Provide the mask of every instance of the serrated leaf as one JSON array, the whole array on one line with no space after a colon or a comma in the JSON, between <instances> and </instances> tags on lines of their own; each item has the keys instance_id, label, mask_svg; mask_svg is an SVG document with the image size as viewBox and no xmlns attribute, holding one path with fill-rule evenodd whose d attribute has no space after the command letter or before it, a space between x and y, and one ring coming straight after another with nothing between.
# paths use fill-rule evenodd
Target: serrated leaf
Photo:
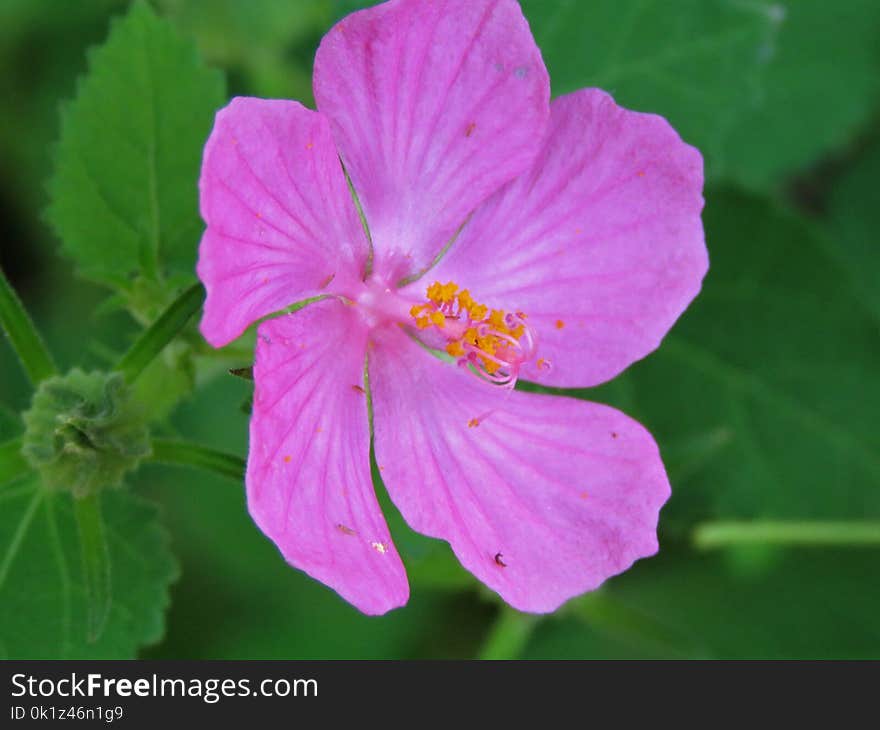
<instances>
[{"instance_id":1,"label":"serrated leaf","mask_svg":"<svg viewBox=\"0 0 880 730\"><path fill-rule=\"evenodd\" d=\"M844 0L840 2L821 0L791 0L777 4L784 16L775 50L766 70L758 103L732 129L724 146L724 170L731 177L752 188L767 189L778 183L785 174L805 167L824 154L844 146L876 110L880 92L880 6L875 0Z\"/></svg>"},{"instance_id":2,"label":"serrated leaf","mask_svg":"<svg viewBox=\"0 0 880 730\"><path fill-rule=\"evenodd\" d=\"M0 488L0 656L11 659L74 658L84 659L133 658L140 647L158 641L164 633L164 614L169 601L169 586L179 573L156 507L127 491L111 490L101 494L112 583L106 620L98 637L90 640L90 601L72 500L68 494L47 492L33 482Z\"/></svg>"},{"instance_id":3,"label":"serrated leaf","mask_svg":"<svg viewBox=\"0 0 880 730\"><path fill-rule=\"evenodd\" d=\"M225 101L222 75L201 65L192 44L180 39L167 22L158 19L145 3L137 2L125 17L115 22L106 43L91 53L88 73L80 80L75 100L64 110L54 176L50 183L49 219L82 276L128 291L137 275L158 282L181 274L192 275L201 223L198 216L196 184L203 145L210 129L214 112Z\"/></svg>"},{"instance_id":4,"label":"serrated leaf","mask_svg":"<svg viewBox=\"0 0 880 730\"><path fill-rule=\"evenodd\" d=\"M623 375L632 395L628 411L648 426L660 445L672 478L673 496L660 518L665 529L688 529L696 519L873 519L880 515L880 433L875 424L880 407L880 339L875 318L852 289L847 273L828 252L829 243L808 222L749 195L721 191L710 193L704 218L712 265L702 291L658 351ZM603 392L585 391L586 397L602 401Z\"/></svg>"}]
</instances>

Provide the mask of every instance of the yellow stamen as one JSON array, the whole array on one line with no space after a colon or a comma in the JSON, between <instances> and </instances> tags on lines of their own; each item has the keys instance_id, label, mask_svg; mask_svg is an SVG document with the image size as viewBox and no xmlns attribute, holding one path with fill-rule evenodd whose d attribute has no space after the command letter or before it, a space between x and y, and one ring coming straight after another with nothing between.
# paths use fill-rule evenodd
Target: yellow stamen
<instances>
[{"instance_id":1,"label":"yellow stamen","mask_svg":"<svg viewBox=\"0 0 880 730\"><path fill-rule=\"evenodd\" d=\"M447 353L453 357L462 357L465 353L464 348L460 341L456 340L457 341L450 342L446 347Z\"/></svg>"},{"instance_id":2,"label":"yellow stamen","mask_svg":"<svg viewBox=\"0 0 880 730\"><path fill-rule=\"evenodd\" d=\"M502 309L491 309L475 300L468 289L460 289L456 283L451 281L444 283L435 281L426 288L426 302L412 306L409 311L418 329L423 330L435 327L447 334L446 352L454 358L476 357L478 366L485 374L494 375L504 370L519 342L526 334L527 329L523 322L525 314L517 311L513 318L518 323L510 328L507 323L511 317Z\"/></svg>"}]
</instances>

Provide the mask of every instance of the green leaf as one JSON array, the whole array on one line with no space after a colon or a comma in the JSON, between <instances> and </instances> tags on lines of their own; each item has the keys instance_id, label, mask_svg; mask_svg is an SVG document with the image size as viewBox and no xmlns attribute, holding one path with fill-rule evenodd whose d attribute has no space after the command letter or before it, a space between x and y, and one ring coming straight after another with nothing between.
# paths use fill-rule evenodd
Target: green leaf
<instances>
[{"instance_id":1,"label":"green leaf","mask_svg":"<svg viewBox=\"0 0 880 730\"><path fill-rule=\"evenodd\" d=\"M0 488L8 483L17 479L25 474L30 470L30 466L22 453L22 441L19 437L10 441L0 444Z\"/></svg>"},{"instance_id":2,"label":"green leaf","mask_svg":"<svg viewBox=\"0 0 880 730\"><path fill-rule=\"evenodd\" d=\"M829 226L834 238L833 252L847 268L853 278L859 292L880 323L880 240L877 235L880 230L880 208L877 203L877 185L880 178L880 141L875 141L864 153L851 169L840 179L832 192L829 207Z\"/></svg>"},{"instance_id":3,"label":"green leaf","mask_svg":"<svg viewBox=\"0 0 880 730\"><path fill-rule=\"evenodd\" d=\"M820 0L793 0L778 5L785 12L774 54L768 63L758 104L734 126L724 147L724 172L752 188L766 188L778 182L785 173L806 166L821 155L845 145L874 112L880 93L880 6L875 0L845 0L839 3Z\"/></svg>"},{"instance_id":4,"label":"green leaf","mask_svg":"<svg viewBox=\"0 0 880 730\"><path fill-rule=\"evenodd\" d=\"M604 0L547 2L543 0L523 0L522 5L549 69L554 96L586 87L599 87L611 93L619 104L640 111L665 115L686 141L697 146L706 155L708 175L720 174L726 136L739 117L760 100L762 75L772 57L781 18L780 4L756 0L679 0L673 4L646 0Z\"/></svg>"},{"instance_id":5,"label":"green leaf","mask_svg":"<svg viewBox=\"0 0 880 730\"><path fill-rule=\"evenodd\" d=\"M733 569L723 555L699 556L667 549L608 583L597 593L571 603L564 614L540 625L525 653L525 658L722 658L735 659L876 658L880 652L880 583L875 580L878 550L784 552L760 571L745 576ZM596 596L603 605L599 610L593 604Z\"/></svg>"},{"instance_id":6,"label":"green leaf","mask_svg":"<svg viewBox=\"0 0 880 730\"><path fill-rule=\"evenodd\" d=\"M50 493L33 483L22 487L0 488L0 656L7 658L133 658L140 647L158 641L164 633L164 613L169 601L169 585L178 575L178 567L169 549L168 537L154 506L126 491L114 490L102 493L102 510L105 521L106 543L113 580L104 630L95 639L90 629L90 587L83 569L82 551L72 498L66 493ZM90 572L105 570L90 558L88 562Z\"/></svg>"},{"instance_id":7,"label":"green leaf","mask_svg":"<svg viewBox=\"0 0 880 730\"><path fill-rule=\"evenodd\" d=\"M880 343L876 320L852 289L847 272L828 254L828 242L805 221L755 198L737 192L711 192L704 220L712 265L702 291L658 351L622 375L631 396L627 410L646 425L660 444L673 484L673 497L662 514L661 526L673 531L706 519L837 520L871 520L880 517L880 432L875 421L880 408ZM611 391L583 391L589 399L617 401Z\"/></svg>"},{"instance_id":8,"label":"green leaf","mask_svg":"<svg viewBox=\"0 0 880 730\"><path fill-rule=\"evenodd\" d=\"M191 277L201 225L198 214L196 185L203 146L210 129L214 112L224 102L224 85L220 74L201 65L192 44L179 38L167 22L158 19L145 3L137 2L123 19L115 22L105 44L90 54L89 72L80 81L76 98L63 112L55 173L49 185L51 200L47 216L62 241L65 252L75 260L79 273L91 279L130 291L136 275L159 283L174 275Z\"/></svg>"}]
</instances>

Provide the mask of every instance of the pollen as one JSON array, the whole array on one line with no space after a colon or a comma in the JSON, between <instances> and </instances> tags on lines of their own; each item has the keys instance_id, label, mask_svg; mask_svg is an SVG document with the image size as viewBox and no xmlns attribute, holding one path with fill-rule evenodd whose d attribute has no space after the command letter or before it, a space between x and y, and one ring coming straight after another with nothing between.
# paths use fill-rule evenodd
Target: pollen
<instances>
[{"instance_id":1,"label":"pollen","mask_svg":"<svg viewBox=\"0 0 880 730\"><path fill-rule=\"evenodd\" d=\"M440 346L461 365L483 379L495 384L513 387L520 365L534 355L535 343L533 332L526 322L526 314L520 311L509 312L502 309L491 308L475 299L469 290L460 288L457 283L435 281L426 288L426 301L412 306L408 312L419 331L434 331L446 342Z\"/></svg>"},{"instance_id":2,"label":"pollen","mask_svg":"<svg viewBox=\"0 0 880 730\"><path fill-rule=\"evenodd\" d=\"M566 326L564 321L560 319L561 320L556 320L555 325L556 329L562 329Z\"/></svg>"}]
</instances>

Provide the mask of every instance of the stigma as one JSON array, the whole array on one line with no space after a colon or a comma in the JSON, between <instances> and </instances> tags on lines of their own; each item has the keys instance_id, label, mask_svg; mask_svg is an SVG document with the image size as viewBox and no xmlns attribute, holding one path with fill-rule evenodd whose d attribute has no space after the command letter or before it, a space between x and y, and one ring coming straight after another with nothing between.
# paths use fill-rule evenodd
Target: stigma
<instances>
[{"instance_id":1,"label":"stigma","mask_svg":"<svg viewBox=\"0 0 880 730\"><path fill-rule=\"evenodd\" d=\"M492 309L474 300L468 289L460 289L455 282L444 283L436 282L427 287L426 302L412 306L409 313L417 329L435 333L443 339L445 352L457 360L458 365L488 383L511 388L515 385L521 366L533 358L536 350L536 338L525 313ZM540 369L549 368L549 362L542 358L537 365Z\"/></svg>"}]
</instances>

